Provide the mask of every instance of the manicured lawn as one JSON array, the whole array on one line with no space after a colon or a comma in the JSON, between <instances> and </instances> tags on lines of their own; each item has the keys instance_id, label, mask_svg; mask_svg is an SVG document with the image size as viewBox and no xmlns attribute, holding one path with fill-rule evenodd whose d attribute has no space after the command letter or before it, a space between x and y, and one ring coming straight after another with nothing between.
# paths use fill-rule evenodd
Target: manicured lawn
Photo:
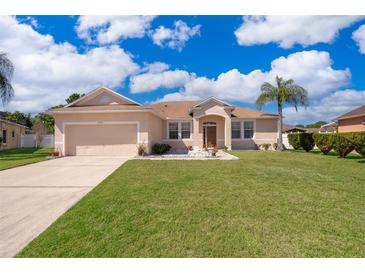
<instances>
[{"instance_id":1,"label":"manicured lawn","mask_svg":"<svg viewBox=\"0 0 365 274\"><path fill-rule=\"evenodd\" d=\"M0 151L0 170L3 170L19 166L25 165L42 161L46 160L46 156L50 155L52 151L52 148L43 148L39 149L35 148L14 148L16 149L11 149Z\"/></svg>"},{"instance_id":2,"label":"manicured lawn","mask_svg":"<svg viewBox=\"0 0 365 274\"><path fill-rule=\"evenodd\" d=\"M128 161L64 215L20 253L18 257L365 257L365 160L355 155L348 159L340 159L334 156L324 156L317 153L293 152L283 152L236 151L232 153L240 157L240 161Z\"/></svg>"}]
</instances>

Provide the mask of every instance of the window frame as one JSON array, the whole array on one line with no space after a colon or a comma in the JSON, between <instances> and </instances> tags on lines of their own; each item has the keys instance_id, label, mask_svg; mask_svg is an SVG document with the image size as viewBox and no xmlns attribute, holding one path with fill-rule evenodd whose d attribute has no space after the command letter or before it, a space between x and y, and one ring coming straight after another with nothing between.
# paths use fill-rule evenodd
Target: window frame
<instances>
[{"instance_id":1,"label":"window frame","mask_svg":"<svg viewBox=\"0 0 365 274\"><path fill-rule=\"evenodd\" d=\"M192 137L192 125L191 121L181 121L180 123L181 127L180 125L181 131L181 139L184 140L190 140ZM188 139L186 136L184 139L183 134L183 124L189 124L189 135Z\"/></svg>"},{"instance_id":2,"label":"window frame","mask_svg":"<svg viewBox=\"0 0 365 274\"><path fill-rule=\"evenodd\" d=\"M255 135L256 131L255 121L253 120L243 120L242 123L243 134L242 136L244 140L248 140L255 139ZM252 129L248 129L251 130L252 130L252 137L248 138L245 137L245 132L246 130L244 126L245 122L252 122Z\"/></svg>"},{"instance_id":3,"label":"window frame","mask_svg":"<svg viewBox=\"0 0 365 274\"><path fill-rule=\"evenodd\" d=\"M172 121L167 121L167 125L166 140L172 141L187 140L192 140L193 127L192 122L191 120L170 120ZM178 125L178 138L176 139L171 139L170 136L170 124L172 124L173 123L177 123ZM189 138L182 138L182 123L189 123L190 125L190 134Z\"/></svg>"},{"instance_id":4,"label":"window frame","mask_svg":"<svg viewBox=\"0 0 365 274\"><path fill-rule=\"evenodd\" d=\"M254 119L232 119L231 122L231 139L234 140L252 140L256 139L256 120ZM253 134L252 138L245 138L245 134L244 123L246 122L252 122L253 124ZM232 123L235 122L240 123L240 138L233 138L232 135Z\"/></svg>"},{"instance_id":5,"label":"window frame","mask_svg":"<svg viewBox=\"0 0 365 274\"><path fill-rule=\"evenodd\" d=\"M2 132L2 142L3 144L7 144L7 129L3 129Z\"/></svg>"},{"instance_id":6,"label":"window frame","mask_svg":"<svg viewBox=\"0 0 365 274\"><path fill-rule=\"evenodd\" d=\"M172 121L168 123L167 128L167 136L169 140L178 140L179 138L179 123L177 122L172 122ZM177 138L171 138L170 133L170 125L172 124L177 124L177 130L174 130L174 132L177 131Z\"/></svg>"},{"instance_id":7,"label":"window frame","mask_svg":"<svg viewBox=\"0 0 365 274\"><path fill-rule=\"evenodd\" d=\"M242 121L231 121L231 138L237 140L242 139ZM238 139L237 137L233 137L233 123L234 123L238 124L239 122L240 127L239 131L240 133Z\"/></svg>"}]
</instances>

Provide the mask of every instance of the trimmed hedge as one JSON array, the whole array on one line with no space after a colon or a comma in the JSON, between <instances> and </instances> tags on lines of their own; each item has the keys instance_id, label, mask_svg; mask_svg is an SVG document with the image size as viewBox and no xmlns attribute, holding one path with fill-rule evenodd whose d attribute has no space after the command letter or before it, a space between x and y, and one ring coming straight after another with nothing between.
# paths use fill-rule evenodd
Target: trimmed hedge
<instances>
[{"instance_id":1,"label":"trimmed hedge","mask_svg":"<svg viewBox=\"0 0 365 274\"><path fill-rule=\"evenodd\" d=\"M300 136L300 144L303 149L307 152L308 152L314 148L315 144L313 137L313 133L301 133Z\"/></svg>"},{"instance_id":2,"label":"trimmed hedge","mask_svg":"<svg viewBox=\"0 0 365 274\"><path fill-rule=\"evenodd\" d=\"M304 149L307 153L308 152L314 148L315 144L312 133L291 133L288 135L288 139L291 146L296 150L300 149Z\"/></svg>"},{"instance_id":3,"label":"trimmed hedge","mask_svg":"<svg viewBox=\"0 0 365 274\"><path fill-rule=\"evenodd\" d=\"M365 132L350 132L348 133L327 133L329 134L319 133L312 134L310 133L292 133L288 135L289 142L292 147L297 150L302 149L309 151L316 145L324 154L328 154L333 148L341 158L344 158L350 153L354 150L365 158Z\"/></svg>"},{"instance_id":4,"label":"trimmed hedge","mask_svg":"<svg viewBox=\"0 0 365 274\"><path fill-rule=\"evenodd\" d=\"M347 138L351 141L354 146L355 151L361 155L361 156L365 157L365 132L353 132L355 133L350 133L348 137Z\"/></svg>"},{"instance_id":5,"label":"trimmed hedge","mask_svg":"<svg viewBox=\"0 0 365 274\"><path fill-rule=\"evenodd\" d=\"M344 158L351 152L355 149L355 144L354 146L351 136L352 138L352 133L338 133L333 135L333 146L334 150L338 153L341 158Z\"/></svg>"},{"instance_id":6,"label":"trimmed hedge","mask_svg":"<svg viewBox=\"0 0 365 274\"><path fill-rule=\"evenodd\" d=\"M333 149L333 135L335 134L316 133L314 135L313 133L313 138L317 146L321 151L322 153L326 155L327 154Z\"/></svg>"},{"instance_id":7,"label":"trimmed hedge","mask_svg":"<svg viewBox=\"0 0 365 274\"><path fill-rule=\"evenodd\" d=\"M152 147L152 153L155 154L162 154L168 152L171 148L172 147L168 144L154 144Z\"/></svg>"},{"instance_id":8,"label":"trimmed hedge","mask_svg":"<svg viewBox=\"0 0 365 274\"><path fill-rule=\"evenodd\" d=\"M288 140L290 145L296 150L301 149L300 138L300 133L292 133L288 134Z\"/></svg>"}]
</instances>

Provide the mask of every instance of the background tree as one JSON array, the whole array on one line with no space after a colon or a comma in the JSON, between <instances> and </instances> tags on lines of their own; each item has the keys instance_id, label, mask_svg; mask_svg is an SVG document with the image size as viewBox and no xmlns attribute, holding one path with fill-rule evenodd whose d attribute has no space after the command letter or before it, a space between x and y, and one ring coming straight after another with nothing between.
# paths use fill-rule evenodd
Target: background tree
<instances>
[{"instance_id":1,"label":"background tree","mask_svg":"<svg viewBox=\"0 0 365 274\"><path fill-rule=\"evenodd\" d=\"M283 150L282 135L283 121L283 117L282 110L284 103L295 107L296 111L299 105L307 106L308 99L308 95L306 90L302 87L294 84L294 80L290 79L286 80L276 75L276 87L266 81L261 87L261 95L257 98L256 103L257 106L260 110L264 104L271 102L277 102L278 111L279 119L279 131L278 150L281 151Z\"/></svg>"},{"instance_id":2,"label":"background tree","mask_svg":"<svg viewBox=\"0 0 365 274\"><path fill-rule=\"evenodd\" d=\"M35 127L36 127L38 132L40 131L39 127L43 126L48 132L47 132L43 134L50 133L54 133L54 118L46 113L39 113L34 117L33 122L33 132Z\"/></svg>"},{"instance_id":3,"label":"background tree","mask_svg":"<svg viewBox=\"0 0 365 274\"><path fill-rule=\"evenodd\" d=\"M309 128L318 128L322 126L323 125L327 124L327 122L325 121L317 121L317 122L310 124L309 124L304 127Z\"/></svg>"},{"instance_id":4,"label":"background tree","mask_svg":"<svg viewBox=\"0 0 365 274\"><path fill-rule=\"evenodd\" d=\"M12 86L11 83L11 79L13 75L14 71L14 67L12 63L5 53L0 53L0 97L3 105L5 105L11 100L14 95L14 91Z\"/></svg>"},{"instance_id":5,"label":"background tree","mask_svg":"<svg viewBox=\"0 0 365 274\"><path fill-rule=\"evenodd\" d=\"M12 113L10 111L5 117L5 119L11 121L24 125L30 128L32 127L31 115L29 114L25 114L19 111L16 111Z\"/></svg>"},{"instance_id":6,"label":"background tree","mask_svg":"<svg viewBox=\"0 0 365 274\"><path fill-rule=\"evenodd\" d=\"M69 104L77 100L85 95L86 94L74 93L72 94L67 98L66 99L67 104Z\"/></svg>"}]
</instances>

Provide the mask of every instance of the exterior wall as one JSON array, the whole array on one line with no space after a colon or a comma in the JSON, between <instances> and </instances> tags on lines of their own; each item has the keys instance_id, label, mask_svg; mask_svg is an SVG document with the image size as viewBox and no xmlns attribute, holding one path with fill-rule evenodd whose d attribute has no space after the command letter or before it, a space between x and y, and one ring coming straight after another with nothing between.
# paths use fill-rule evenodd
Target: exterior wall
<instances>
[{"instance_id":1,"label":"exterior wall","mask_svg":"<svg viewBox=\"0 0 365 274\"><path fill-rule=\"evenodd\" d=\"M235 119L232 121L254 121L254 137L251 139L232 139L232 149L256 149L256 146L266 143L272 144L277 143L278 133L277 119Z\"/></svg>"},{"instance_id":2,"label":"exterior wall","mask_svg":"<svg viewBox=\"0 0 365 274\"><path fill-rule=\"evenodd\" d=\"M25 132L25 128L14 124L10 124L5 122L0 122L0 135L2 138L3 130L7 130L7 142L5 143L1 143L0 146L0 150L3 150L12 148L16 148L21 146L21 135L26 133ZM14 137L12 137L12 131L14 131Z\"/></svg>"},{"instance_id":3,"label":"exterior wall","mask_svg":"<svg viewBox=\"0 0 365 274\"><path fill-rule=\"evenodd\" d=\"M338 132L356 132L365 131L365 116L361 116L363 117L358 117L340 120L338 122Z\"/></svg>"},{"instance_id":4,"label":"exterior wall","mask_svg":"<svg viewBox=\"0 0 365 274\"><path fill-rule=\"evenodd\" d=\"M151 146L150 142L151 141L151 136L162 129L158 130L159 123L155 121L153 123L156 127L156 129L149 137L150 127L150 116L154 114L152 114L147 112L139 113L138 112L134 113L128 112L130 113L90 113L68 114L59 114L55 115L55 146L63 155L64 139L64 123L69 123L71 122L80 123L97 122L95 123L110 122L139 122L139 139L140 143L145 143L147 146L147 153L149 153Z\"/></svg>"},{"instance_id":5,"label":"exterior wall","mask_svg":"<svg viewBox=\"0 0 365 274\"><path fill-rule=\"evenodd\" d=\"M153 144L157 143L161 143L163 138L163 123L164 121L160 118L152 114L149 114L149 140L150 140L149 144L148 144L150 148L148 149L151 149Z\"/></svg>"},{"instance_id":6,"label":"exterior wall","mask_svg":"<svg viewBox=\"0 0 365 274\"><path fill-rule=\"evenodd\" d=\"M190 120L183 119L185 120L163 120L162 122L162 126L161 135L162 133L161 143L169 144L171 146L171 150L177 152L181 151L185 151L187 150L189 146L193 146L194 144L194 139L193 141L194 133L193 122L189 119ZM190 122L192 123L191 128L192 132L191 133L191 138L189 139L176 139L172 140L168 139L168 132L167 128L169 122Z\"/></svg>"}]
</instances>

